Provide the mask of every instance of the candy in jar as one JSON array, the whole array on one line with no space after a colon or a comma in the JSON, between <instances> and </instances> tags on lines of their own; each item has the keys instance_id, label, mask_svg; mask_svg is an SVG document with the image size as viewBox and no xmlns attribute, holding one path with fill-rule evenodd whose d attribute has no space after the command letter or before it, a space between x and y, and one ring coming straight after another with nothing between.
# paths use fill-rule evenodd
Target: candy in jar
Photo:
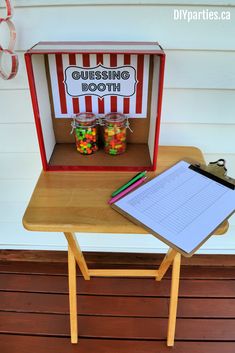
<instances>
[{"instance_id":1,"label":"candy in jar","mask_svg":"<svg viewBox=\"0 0 235 353\"><path fill-rule=\"evenodd\" d=\"M93 153L98 150L97 141L97 132L96 117L94 114L90 113L79 113L81 114L77 114L73 122L72 121L72 126L75 132L75 136L76 146L77 150L82 154L89 155Z\"/></svg>"},{"instance_id":2,"label":"candy in jar","mask_svg":"<svg viewBox=\"0 0 235 353\"><path fill-rule=\"evenodd\" d=\"M127 122L127 118L125 115L118 113L111 113L104 116L104 148L105 152L111 155L118 155L124 153L126 150L126 134Z\"/></svg>"}]
</instances>

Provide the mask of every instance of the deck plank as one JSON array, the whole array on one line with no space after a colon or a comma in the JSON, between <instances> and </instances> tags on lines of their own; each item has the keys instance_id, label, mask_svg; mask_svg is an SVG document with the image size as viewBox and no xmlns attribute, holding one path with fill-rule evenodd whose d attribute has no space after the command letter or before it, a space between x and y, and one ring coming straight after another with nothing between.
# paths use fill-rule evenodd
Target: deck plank
<instances>
[{"instance_id":1,"label":"deck plank","mask_svg":"<svg viewBox=\"0 0 235 353\"><path fill-rule=\"evenodd\" d=\"M167 327L167 318L141 318L123 317L91 316L79 316L79 337L104 338L150 340L154 339L161 340L165 339ZM6 333L39 335L69 337L70 333L69 326L69 315L29 313L0 312L0 333ZM183 319L177 318L176 339L181 340L194 340L217 341L235 341L235 336L234 328L235 326L235 319Z\"/></svg>"},{"instance_id":2,"label":"deck plank","mask_svg":"<svg viewBox=\"0 0 235 353\"><path fill-rule=\"evenodd\" d=\"M48 262L48 254L40 253L38 258L32 251L29 255L33 261L27 261L27 254L20 253L16 262L9 252L4 252L5 258L2 262L0 253L0 352L41 353L49 352L66 353L115 353L119 351L127 353L168 353L171 349L166 346L167 322L171 272L159 283L149 278L93 278L89 281L84 281L79 271L77 279L78 285L79 341L78 345L71 345L69 335L69 317L67 264L62 254L57 254L52 262ZM235 353L235 266L234 257L221 257L213 256L199 257L194 260L188 258L182 267L174 353L192 352L197 353ZM146 264L148 268L153 268L153 262L163 257L147 256L145 263L144 255L117 254L113 259L108 255L102 254L88 255L91 268L123 267L143 268Z\"/></svg>"},{"instance_id":3,"label":"deck plank","mask_svg":"<svg viewBox=\"0 0 235 353\"><path fill-rule=\"evenodd\" d=\"M78 277L77 280L78 293L81 294L105 295L138 296L148 297L149 296L157 296L168 297L170 292L170 279L163 279L159 284L151 278L99 278L95 277L89 281L85 281L82 277ZM6 274L0 274L0 290L9 291L19 291L64 294L68 292L67 276L60 276L42 275L32 276L24 274L20 275L16 274L12 275ZM189 280L181 280L180 283L179 296L188 297L219 297L223 298L226 297L235 298L235 281L231 280L210 280L200 279L198 280L193 279Z\"/></svg>"},{"instance_id":4,"label":"deck plank","mask_svg":"<svg viewBox=\"0 0 235 353\"><path fill-rule=\"evenodd\" d=\"M161 317L168 318L168 313L169 299L160 297L149 297L145 298L141 297L101 296L83 295L79 295L77 299L78 301L78 313L81 315L119 316L134 317ZM42 313L69 314L68 295L16 292L0 292L0 311L10 311L34 313ZM178 318L235 318L235 299L227 298L213 298L213 300L206 298L179 298L178 313Z\"/></svg>"},{"instance_id":5,"label":"deck plank","mask_svg":"<svg viewBox=\"0 0 235 353\"><path fill-rule=\"evenodd\" d=\"M91 252L84 252L84 255L87 261L90 265L105 264L113 265L116 264L147 265L154 266L160 264L165 255L163 254L123 253ZM42 263L46 262L49 263L67 263L67 251L56 251L34 250L0 250L0 261L5 261L14 263L23 262L28 262L29 264ZM199 266L212 266L235 267L235 255L210 255L202 254L204 255L195 254L193 257L189 258L182 257L182 265Z\"/></svg>"},{"instance_id":6,"label":"deck plank","mask_svg":"<svg viewBox=\"0 0 235 353\"><path fill-rule=\"evenodd\" d=\"M18 262L10 261L0 261L0 273L17 274L53 275L58 276L63 275L61 276L67 275L68 268L67 263L57 262L53 262L53 267L50 262L39 262L17 261ZM181 268L181 279L186 279L190 278L199 279L235 279L235 267L229 266L223 267L221 263L221 265L213 266L209 266L207 263L207 266L183 265ZM111 263L102 263L102 268L110 268L110 266L113 268L132 268L133 266L129 263L125 264ZM135 263L134 268L139 269L156 269L157 263L155 267L151 264ZM89 264L90 268L98 268L100 267L99 263L93 263L93 262ZM170 278L171 274L170 270L166 273L165 278ZM79 269L77 269L77 276L82 276L82 275Z\"/></svg>"},{"instance_id":7,"label":"deck plank","mask_svg":"<svg viewBox=\"0 0 235 353\"><path fill-rule=\"evenodd\" d=\"M15 352L26 353L43 353L47 352L66 353L115 353L119 352L132 353L154 353L159 352L164 353L168 353L173 350L167 347L165 341L127 340L115 340L111 339L107 340L103 339L88 339L80 338L78 345L73 345L69 343L67 338L30 336L24 335L14 335L0 334L0 345L2 353L11 353ZM235 349L235 342L211 342L175 341L174 353L184 353L188 352L199 353L234 353Z\"/></svg>"}]
</instances>

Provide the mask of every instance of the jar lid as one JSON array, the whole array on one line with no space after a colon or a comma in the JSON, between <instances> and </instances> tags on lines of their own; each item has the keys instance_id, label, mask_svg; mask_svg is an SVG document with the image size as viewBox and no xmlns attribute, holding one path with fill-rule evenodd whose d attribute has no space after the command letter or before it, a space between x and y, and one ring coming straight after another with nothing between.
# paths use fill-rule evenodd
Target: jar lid
<instances>
[{"instance_id":1,"label":"jar lid","mask_svg":"<svg viewBox=\"0 0 235 353\"><path fill-rule=\"evenodd\" d=\"M104 118L106 122L115 123L119 123L124 122L127 118L124 114L118 113L108 113L110 114L106 114Z\"/></svg>"},{"instance_id":2,"label":"jar lid","mask_svg":"<svg viewBox=\"0 0 235 353\"><path fill-rule=\"evenodd\" d=\"M75 119L75 121L84 122L88 122L86 123L92 122L96 119L96 115L92 113L78 113L80 114L76 114Z\"/></svg>"}]
</instances>

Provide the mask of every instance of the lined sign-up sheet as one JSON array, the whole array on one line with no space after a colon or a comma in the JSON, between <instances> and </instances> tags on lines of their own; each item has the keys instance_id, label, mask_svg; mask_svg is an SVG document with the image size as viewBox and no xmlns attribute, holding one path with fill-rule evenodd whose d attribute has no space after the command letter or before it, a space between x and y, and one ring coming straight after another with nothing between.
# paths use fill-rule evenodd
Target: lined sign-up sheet
<instances>
[{"instance_id":1,"label":"lined sign-up sheet","mask_svg":"<svg viewBox=\"0 0 235 353\"><path fill-rule=\"evenodd\" d=\"M171 246L179 249L186 255L191 255L226 218L235 211L235 191L189 168L190 164L181 160L174 166L115 203L114 208L131 217L132 220L140 223L152 233Z\"/></svg>"}]
</instances>

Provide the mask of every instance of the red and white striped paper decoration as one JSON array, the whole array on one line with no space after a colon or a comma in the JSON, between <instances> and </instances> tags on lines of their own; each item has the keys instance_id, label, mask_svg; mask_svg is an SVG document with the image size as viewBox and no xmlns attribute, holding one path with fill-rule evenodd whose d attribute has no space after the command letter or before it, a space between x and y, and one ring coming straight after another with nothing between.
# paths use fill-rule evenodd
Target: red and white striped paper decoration
<instances>
[{"instance_id":1,"label":"red and white striped paper decoration","mask_svg":"<svg viewBox=\"0 0 235 353\"><path fill-rule=\"evenodd\" d=\"M80 112L92 112L98 115L102 115L112 112L118 112L126 114L130 117L141 118L145 118L147 115L147 97L149 78L149 55L139 54L138 55L132 54L76 54L72 53L68 54L59 54L49 54L48 57L53 100L55 116L57 118L71 118L71 116ZM112 68L118 67L124 65L130 65L136 69L137 79L136 91L134 95L130 97L113 96L106 96L101 99L99 97L90 95L77 97L72 97L67 94L64 83L65 78L64 73L68 66L75 65L82 67L94 67L100 64Z\"/></svg>"}]
</instances>

